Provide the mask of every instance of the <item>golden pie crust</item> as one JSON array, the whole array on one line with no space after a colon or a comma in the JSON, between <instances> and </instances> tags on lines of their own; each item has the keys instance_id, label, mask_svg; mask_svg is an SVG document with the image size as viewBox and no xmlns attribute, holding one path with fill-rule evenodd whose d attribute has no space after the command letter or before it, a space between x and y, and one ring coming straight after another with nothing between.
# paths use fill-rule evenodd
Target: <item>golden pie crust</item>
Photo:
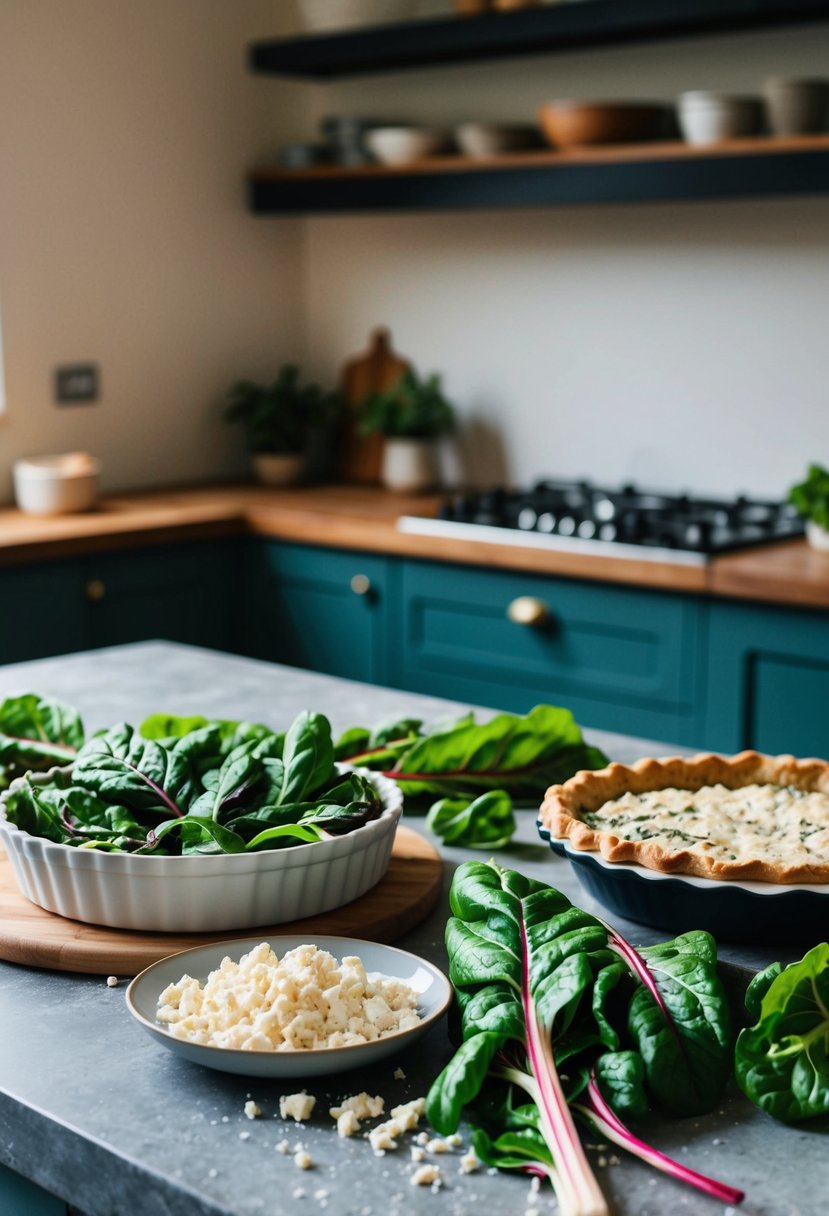
<instances>
[{"instance_id":1,"label":"golden pie crust","mask_svg":"<svg viewBox=\"0 0 829 1216\"><path fill-rule=\"evenodd\" d=\"M582 818L628 793L639 794L651 791L675 789L697 792L704 787L721 785L733 790L752 785L790 786L800 790L829 795L829 763L816 759L798 759L790 755L768 756L751 750L731 757L705 753L690 757L645 758L630 766L614 763L601 770L580 772L565 783L549 787L539 812L539 823L556 839L567 839L574 850L598 852L609 862L634 862L653 870L706 878L772 882L786 884L829 882L829 857L825 864L796 862L760 855L747 859L728 861L686 847L673 851L653 839L629 840L613 831L593 828Z\"/></svg>"}]
</instances>

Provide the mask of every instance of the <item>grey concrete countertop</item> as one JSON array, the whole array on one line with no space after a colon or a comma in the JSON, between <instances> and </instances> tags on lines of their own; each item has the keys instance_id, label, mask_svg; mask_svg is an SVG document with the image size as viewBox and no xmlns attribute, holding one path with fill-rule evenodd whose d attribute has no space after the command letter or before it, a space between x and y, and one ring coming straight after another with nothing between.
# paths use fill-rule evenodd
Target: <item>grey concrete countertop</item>
<instances>
[{"instance_id":1,"label":"grey concrete countertop","mask_svg":"<svg viewBox=\"0 0 829 1216\"><path fill-rule=\"evenodd\" d=\"M421 1095L452 1052L442 1023L406 1054L367 1070L306 1083L318 1104L309 1124L284 1123L279 1116L279 1095L303 1086L230 1076L188 1063L156 1043L128 1016L123 985L109 989L102 977L50 972L0 962L0 1162L94 1216L387 1216L422 1213L462 1216L484 1208L501 1216L547 1215L558 1210L549 1187L534 1196L527 1178L484 1171L462 1177L457 1154L439 1158L445 1184L438 1193L409 1184L413 1166L408 1145L376 1158L364 1138L339 1139L327 1109L337 1099L363 1089L385 1096L387 1108ZM147 643L0 668L0 697L27 690L61 697L81 709L88 731L124 719L137 723L150 712L195 713L285 724L303 707L326 712L336 731L355 723L370 726L401 711L433 720L456 708L452 703L171 644ZM748 1193L740 1211L751 1216L814 1216L826 1210L829 1169L825 1124L788 1129L762 1114L731 1089L718 1110L701 1119L665 1121L650 1136L665 1152ZM610 1165L611 1154L591 1150L598 1178L615 1216L654 1216L670 1212L704 1216L724 1211L720 1204L629 1159ZM583 907L602 912L579 888L567 862L555 857L536 835L532 811L524 811L517 838L498 860L558 887ZM396 944L445 965L443 930L447 913L446 891L455 865L472 853L447 848L442 904L424 923ZM736 985L753 969L787 953L720 944ZM613 758L628 761L667 747L597 732L586 733ZM314 1168L304 1172L274 1147L285 1138L308 1149ZM614 919L622 931L641 944L667 935ZM250 1095L263 1113L251 1122L243 1112Z\"/></svg>"}]
</instances>

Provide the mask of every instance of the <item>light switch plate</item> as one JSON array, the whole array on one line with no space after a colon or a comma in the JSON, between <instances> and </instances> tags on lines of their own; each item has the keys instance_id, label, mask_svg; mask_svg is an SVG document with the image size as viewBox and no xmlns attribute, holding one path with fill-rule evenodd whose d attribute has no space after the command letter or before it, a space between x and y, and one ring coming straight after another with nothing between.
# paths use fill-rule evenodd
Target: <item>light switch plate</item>
<instances>
[{"instance_id":1,"label":"light switch plate","mask_svg":"<svg viewBox=\"0 0 829 1216\"><path fill-rule=\"evenodd\" d=\"M94 363L78 363L57 366L55 370L55 401L59 404L71 404L90 403L99 399L99 369Z\"/></svg>"}]
</instances>

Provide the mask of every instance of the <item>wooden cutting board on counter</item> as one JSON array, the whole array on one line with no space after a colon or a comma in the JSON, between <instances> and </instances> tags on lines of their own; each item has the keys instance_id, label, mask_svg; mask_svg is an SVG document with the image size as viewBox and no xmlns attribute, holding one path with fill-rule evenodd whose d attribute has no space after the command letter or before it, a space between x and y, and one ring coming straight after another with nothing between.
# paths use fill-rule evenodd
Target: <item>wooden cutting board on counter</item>
<instances>
[{"instance_id":1,"label":"wooden cutting board on counter","mask_svg":"<svg viewBox=\"0 0 829 1216\"><path fill-rule=\"evenodd\" d=\"M340 474L345 480L362 484L378 484L380 479L384 440L381 434L360 435L358 428L360 406L369 395L390 389L410 366L407 360L396 354L392 348L390 331L383 326L372 331L368 351L349 360L343 368L340 385L346 411L340 456Z\"/></svg>"},{"instance_id":2,"label":"wooden cutting board on counter","mask_svg":"<svg viewBox=\"0 0 829 1216\"><path fill-rule=\"evenodd\" d=\"M328 913L278 925L201 934L169 934L114 929L66 919L29 902L19 891L8 857L0 855L0 960L53 970L131 977L159 959L179 951L213 942L260 936L264 939L281 934L340 935L390 943L422 921L435 906L441 895L442 861L432 844L410 828L400 826L396 834L389 868L381 882L356 901Z\"/></svg>"}]
</instances>

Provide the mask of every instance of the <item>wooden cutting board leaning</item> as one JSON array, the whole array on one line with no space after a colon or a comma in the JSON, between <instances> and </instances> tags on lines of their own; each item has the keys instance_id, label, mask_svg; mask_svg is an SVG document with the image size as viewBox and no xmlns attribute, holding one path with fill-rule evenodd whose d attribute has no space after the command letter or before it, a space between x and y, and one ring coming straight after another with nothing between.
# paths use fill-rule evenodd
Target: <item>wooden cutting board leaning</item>
<instances>
[{"instance_id":1,"label":"wooden cutting board leaning","mask_svg":"<svg viewBox=\"0 0 829 1216\"><path fill-rule=\"evenodd\" d=\"M344 365L340 386L346 405L339 473L345 480L362 484L377 484L380 480L384 440L381 434L360 435L358 428L360 406L368 395L390 389L411 364L392 350L390 330L381 326L372 333L368 350L350 360Z\"/></svg>"}]
</instances>

